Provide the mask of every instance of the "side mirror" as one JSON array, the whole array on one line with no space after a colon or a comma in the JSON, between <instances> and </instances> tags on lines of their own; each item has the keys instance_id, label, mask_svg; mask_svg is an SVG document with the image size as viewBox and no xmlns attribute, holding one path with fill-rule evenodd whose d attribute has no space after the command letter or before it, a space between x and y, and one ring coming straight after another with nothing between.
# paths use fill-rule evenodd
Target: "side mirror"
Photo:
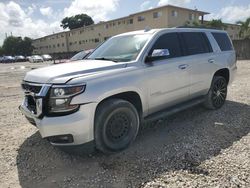
<instances>
[{"instance_id":1,"label":"side mirror","mask_svg":"<svg viewBox=\"0 0 250 188\"><path fill-rule=\"evenodd\" d=\"M146 58L145 62L147 63L158 60L164 59L168 57L169 55L170 57L170 53L168 49L154 49L152 53L152 55L146 57Z\"/></svg>"}]
</instances>

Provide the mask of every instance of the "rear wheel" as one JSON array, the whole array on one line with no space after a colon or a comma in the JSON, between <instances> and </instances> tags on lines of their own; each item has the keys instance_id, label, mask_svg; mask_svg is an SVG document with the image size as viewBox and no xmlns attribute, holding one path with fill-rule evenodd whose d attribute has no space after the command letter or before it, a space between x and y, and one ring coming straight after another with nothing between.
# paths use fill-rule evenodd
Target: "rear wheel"
<instances>
[{"instance_id":1,"label":"rear wheel","mask_svg":"<svg viewBox=\"0 0 250 188\"><path fill-rule=\"evenodd\" d=\"M227 82L225 78L221 76L214 76L211 86L211 87L206 97L205 103L204 104L206 108L211 109L217 109L221 108L224 104L227 96Z\"/></svg>"},{"instance_id":2,"label":"rear wheel","mask_svg":"<svg viewBox=\"0 0 250 188\"><path fill-rule=\"evenodd\" d=\"M136 109L132 104L127 101L119 99L110 99L105 101L98 106L95 118L95 141L97 149L107 154L117 152L122 150L128 147L135 139L137 135L139 128L139 117L138 113Z\"/></svg>"}]
</instances>

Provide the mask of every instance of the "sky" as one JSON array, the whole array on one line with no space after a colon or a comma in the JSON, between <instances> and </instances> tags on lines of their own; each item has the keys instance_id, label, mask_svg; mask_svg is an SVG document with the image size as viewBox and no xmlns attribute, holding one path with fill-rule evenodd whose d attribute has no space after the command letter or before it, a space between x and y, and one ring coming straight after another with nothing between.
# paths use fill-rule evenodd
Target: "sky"
<instances>
[{"instance_id":1,"label":"sky","mask_svg":"<svg viewBox=\"0 0 250 188\"><path fill-rule=\"evenodd\" d=\"M236 21L243 20L250 16L250 0L11 0L13 1L5 0L0 0L0 45L2 45L4 38L12 34L14 36L27 36L33 38L37 38L64 30L60 26L60 22L64 17L82 13L85 13L91 16L96 23L125 16L140 11L149 9L168 4L194 9L196 8L199 10L211 13L210 15L205 16L205 20L217 19L221 18L224 22L231 23L235 23Z\"/></svg>"}]
</instances>

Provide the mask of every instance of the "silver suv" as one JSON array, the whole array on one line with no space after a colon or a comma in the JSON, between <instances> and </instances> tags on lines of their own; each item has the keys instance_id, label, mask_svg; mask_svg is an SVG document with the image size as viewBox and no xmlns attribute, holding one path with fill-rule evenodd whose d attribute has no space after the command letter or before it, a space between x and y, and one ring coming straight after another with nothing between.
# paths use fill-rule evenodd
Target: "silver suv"
<instances>
[{"instance_id":1,"label":"silver suv","mask_svg":"<svg viewBox=\"0 0 250 188\"><path fill-rule=\"evenodd\" d=\"M209 109L218 109L224 104L227 94L227 85L232 82L237 68L235 52L231 42L226 32L217 30L185 28L169 28L130 32L112 37L97 48L87 59L68 64L55 65L31 71L27 73L22 83L25 97L20 109L27 119L39 129L42 137L48 139L54 146L79 146L83 144L88 145L94 144L97 149L105 153L113 153L127 148L135 139L142 121L161 117L194 105L202 103Z\"/></svg>"}]
</instances>

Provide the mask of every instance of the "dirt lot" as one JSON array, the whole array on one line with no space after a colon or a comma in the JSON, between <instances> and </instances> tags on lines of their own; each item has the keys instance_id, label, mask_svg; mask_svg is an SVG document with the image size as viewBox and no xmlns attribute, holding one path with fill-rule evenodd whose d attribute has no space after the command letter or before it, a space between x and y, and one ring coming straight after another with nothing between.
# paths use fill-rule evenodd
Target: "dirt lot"
<instances>
[{"instance_id":1,"label":"dirt lot","mask_svg":"<svg viewBox=\"0 0 250 188\"><path fill-rule=\"evenodd\" d=\"M29 124L17 109L23 98L20 83L25 73L32 68L45 65L24 63L14 64L0 64L0 71L0 154L0 187L80 187L197 187L250 187L250 65L250 61L238 61L238 76L230 88L227 101L222 109L215 111L210 111L198 106L176 114L161 121L145 124L134 144L126 151L110 156L104 156L98 153L90 156L75 156L67 154L50 145L47 141L41 138L36 128Z\"/></svg>"}]
</instances>

